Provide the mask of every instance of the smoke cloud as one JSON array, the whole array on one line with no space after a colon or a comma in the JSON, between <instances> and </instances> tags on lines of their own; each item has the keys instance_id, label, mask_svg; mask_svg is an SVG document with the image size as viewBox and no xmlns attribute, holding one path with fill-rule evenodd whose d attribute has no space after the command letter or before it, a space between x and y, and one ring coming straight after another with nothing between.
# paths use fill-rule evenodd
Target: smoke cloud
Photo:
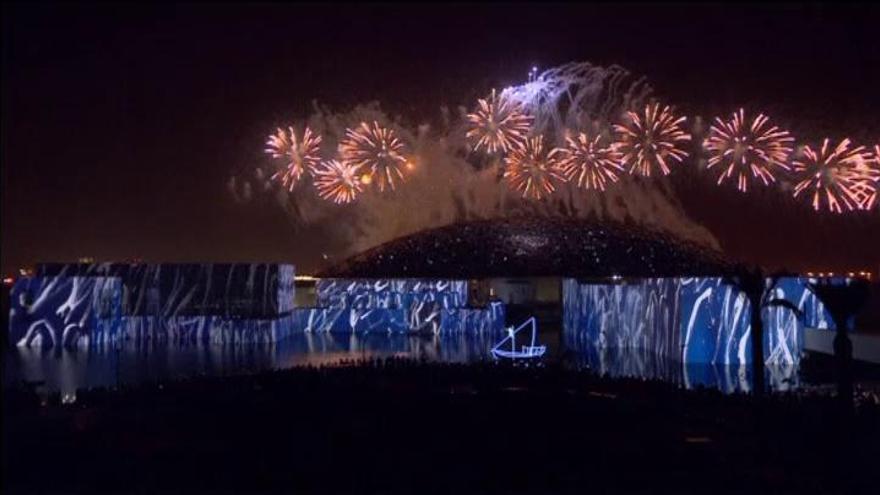
<instances>
[{"instance_id":1,"label":"smoke cloud","mask_svg":"<svg viewBox=\"0 0 880 495\"><path fill-rule=\"evenodd\" d=\"M321 155L327 158L334 156L347 128L374 121L394 129L413 156L414 168L408 172L406 182L393 191L368 190L352 204L336 205L318 197L307 176L290 192L269 179L279 165L268 158L248 176L232 177L227 185L237 201L246 202L256 194L273 194L288 216L292 227L298 229L321 227L326 234L326 252L339 259L415 232L469 220L520 217L570 217L617 221L664 231L690 241L718 249L719 244L709 231L688 218L667 181L662 176L645 179L626 175L603 191L578 189L572 183L560 184L556 193L540 201L526 200L508 188L501 176L500 159L473 153L465 139L465 108L441 108L438 115L430 121L413 123L388 116L376 102L357 106L348 112L334 112L315 103L312 116L294 126L299 133L305 125L323 136ZM551 145L562 144L565 130L594 126L601 129L625 110L643 103L650 96L650 87L641 79L634 79L620 67L602 68L579 62L550 70L521 86L505 89L503 95L516 99L536 118L533 132L543 133Z\"/></svg>"}]
</instances>

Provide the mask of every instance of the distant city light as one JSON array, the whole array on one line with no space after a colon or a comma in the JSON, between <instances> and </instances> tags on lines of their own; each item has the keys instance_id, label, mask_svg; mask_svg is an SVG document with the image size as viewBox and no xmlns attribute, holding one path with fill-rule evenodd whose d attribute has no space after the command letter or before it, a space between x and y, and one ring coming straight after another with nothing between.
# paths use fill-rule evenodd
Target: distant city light
<instances>
[{"instance_id":1,"label":"distant city light","mask_svg":"<svg viewBox=\"0 0 880 495\"><path fill-rule=\"evenodd\" d=\"M862 278L870 280L874 274L869 270L861 270L857 271L853 271L841 272L836 276L841 276L849 278ZM835 277L835 272L820 272L808 271L805 276L812 278L826 278Z\"/></svg>"}]
</instances>

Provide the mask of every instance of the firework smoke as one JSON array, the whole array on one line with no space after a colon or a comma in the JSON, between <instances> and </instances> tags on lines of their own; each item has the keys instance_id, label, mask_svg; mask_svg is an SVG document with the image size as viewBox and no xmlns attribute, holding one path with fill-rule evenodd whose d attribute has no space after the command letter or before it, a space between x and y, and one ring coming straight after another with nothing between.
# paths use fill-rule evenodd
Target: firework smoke
<instances>
[{"instance_id":1,"label":"firework smoke","mask_svg":"<svg viewBox=\"0 0 880 495\"><path fill-rule=\"evenodd\" d=\"M523 201L521 192L510 190L503 178L502 161L496 159L487 167L475 167L473 149L475 135L466 136L475 124L464 107L455 112L443 107L438 122L407 125L389 118L374 103L356 107L351 112L335 113L318 105L306 123L313 132L322 136L322 155L327 158L334 157L350 129L356 129L364 122L374 122L375 126L394 130L395 137L409 150L407 158L414 166L406 173L407 183L392 194L381 194L378 188L363 187L364 176L354 175L345 198L356 197L356 202L337 205L321 199L314 188L275 188L277 197L289 215L292 225L304 232L320 232L314 237L325 243L323 250L337 259L421 230L469 220L533 216L589 218L639 224L666 231L692 241L717 248L718 244L708 231L688 219L667 183L661 178L649 182L620 179L615 186L601 193L589 193L584 188L602 189L603 182L576 169L574 176L583 175L577 182L557 183L555 192L539 201ZM531 132L535 136L543 132L542 148L566 147L567 128L575 131L575 144L579 146L580 132L587 132L589 136L609 135L611 122L632 108L642 108L651 88L641 79L634 79L620 67L603 68L582 63L571 64L536 75L528 84L505 89L502 95L534 117ZM560 156L574 160L578 150L571 149L568 155L559 150ZM330 185L322 185L326 197L335 198ZM239 191L245 187L239 182L230 181L230 188ZM263 173L263 187L274 187ZM334 170L332 176L338 186L340 173ZM553 172L562 175L562 170L555 167ZM315 182L322 180L316 170ZM607 149L606 142L601 141L602 150ZM607 173L605 179L614 181Z\"/></svg>"},{"instance_id":2,"label":"firework smoke","mask_svg":"<svg viewBox=\"0 0 880 495\"><path fill-rule=\"evenodd\" d=\"M502 92L502 96L518 103L525 112L533 118L533 133L562 137L566 129L584 129L594 122L606 126L618 119L622 112L642 107L652 91L644 78L636 78L628 71L616 65L606 68L595 66L585 62L573 62L533 75L526 84L507 88Z\"/></svg>"}]
</instances>

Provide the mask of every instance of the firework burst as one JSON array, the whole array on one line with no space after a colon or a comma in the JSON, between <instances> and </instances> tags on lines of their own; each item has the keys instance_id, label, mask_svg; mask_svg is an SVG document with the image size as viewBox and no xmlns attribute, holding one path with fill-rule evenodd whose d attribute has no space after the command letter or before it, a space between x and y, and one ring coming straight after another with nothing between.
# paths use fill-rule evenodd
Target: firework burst
<instances>
[{"instance_id":1,"label":"firework burst","mask_svg":"<svg viewBox=\"0 0 880 495\"><path fill-rule=\"evenodd\" d=\"M322 137L313 133L307 126L299 140L293 128L289 126L288 131L278 128L275 134L270 135L266 143L267 147L264 151L276 159L284 159L286 163L283 168L271 176L271 180L280 180L282 185L292 190L306 171L313 172L320 161L319 151Z\"/></svg>"},{"instance_id":2,"label":"firework burst","mask_svg":"<svg viewBox=\"0 0 880 495\"><path fill-rule=\"evenodd\" d=\"M829 211L841 213L843 209L852 210L860 208L865 199L860 193L865 181L865 173L858 168L865 162L864 146L850 149L850 139L845 139L832 149L829 145L829 139L825 138L820 149L814 150L808 145L804 147L803 157L793 162L793 171L799 174L800 181L795 185L794 198L806 191L806 195L812 190L812 207L818 211L824 202Z\"/></svg>"},{"instance_id":3,"label":"firework burst","mask_svg":"<svg viewBox=\"0 0 880 495\"><path fill-rule=\"evenodd\" d=\"M678 147L678 143L690 141L691 136L683 131L680 126L687 119L683 117L676 118L668 106L660 110L659 104L647 105L642 115L628 111L629 122L613 126L618 135L614 147L621 155L621 162L629 167L629 173L650 176L653 169L658 167L664 176L670 173L668 160L682 161L689 154Z\"/></svg>"},{"instance_id":4,"label":"firework burst","mask_svg":"<svg viewBox=\"0 0 880 495\"><path fill-rule=\"evenodd\" d=\"M473 142L473 148L476 152L482 149L491 154L498 152L506 153L524 141L531 127L532 118L521 111L521 107L511 99L503 96L499 98L493 88L489 99L479 99L477 112L467 115L467 119L470 124L466 137Z\"/></svg>"},{"instance_id":5,"label":"firework burst","mask_svg":"<svg viewBox=\"0 0 880 495\"><path fill-rule=\"evenodd\" d=\"M593 136L580 132L576 138L566 137L567 146L558 150L558 162L563 175L568 180L572 180L577 176L577 186L587 189L605 190L607 181L618 182L618 172L623 171L623 167L620 163L620 153L600 134Z\"/></svg>"},{"instance_id":6,"label":"firework burst","mask_svg":"<svg viewBox=\"0 0 880 495\"><path fill-rule=\"evenodd\" d=\"M340 156L343 162L358 169L363 170L369 177L368 181L377 185L380 191L387 189L395 190L395 181L403 182L405 180L403 170L409 164L405 155L405 146L398 138L393 130L380 126L375 120L372 125L362 122L358 128L346 130L346 136L339 145Z\"/></svg>"},{"instance_id":7,"label":"firework burst","mask_svg":"<svg viewBox=\"0 0 880 495\"><path fill-rule=\"evenodd\" d=\"M547 195L552 194L555 190L554 181L566 182L556 158L557 150L555 149L546 154L543 144L543 136L528 139L520 146L513 149L505 159L506 167L504 175L511 189L521 192L522 197L538 200Z\"/></svg>"},{"instance_id":8,"label":"firework burst","mask_svg":"<svg viewBox=\"0 0 880 495\"><path fill-rule=\"evenodd\" d=\"M314 170L315 180L315 186L319 195L323 199L339 204L350 203L363 191L363 184L361 178L358 174L358 168L347 163L336 160L330 160L323 163Z\"/></svg>"},{"instance_id":9,"label":"firework burst","mask_svg":"<svg viewBox=\"0 0 880 495\"><path fill-rule=\"evenodd\" d=\"M874 145L872 153L864 155L864 160L856 167L860 176L860 179L856 186L857 195L860 200L860 205L862 209L871 210L876 203L878 182L880 182L880 145Z\"/></svg>"},{"instance_id":10,"label":"firework burst","mask_svg":"<svg viewBox=\"0 0 880 495\"><path fill-rule=\"evenodd\" d=\"M747 124L743 109L739 109L728 122L716 117L715 122L710 128L709 136L702 144L709 154L707 168L720 167L720 174L717 182L718 186L727 179L736 176L738 189L743 192L747 192L749 175L761 180L765 187L776 180L772 169L778 167L789 170L786 162L792 150L793 137L786 131L774 126L770 128L767 124L769 117L760 114Z\"/></svg>"}]
</instances>

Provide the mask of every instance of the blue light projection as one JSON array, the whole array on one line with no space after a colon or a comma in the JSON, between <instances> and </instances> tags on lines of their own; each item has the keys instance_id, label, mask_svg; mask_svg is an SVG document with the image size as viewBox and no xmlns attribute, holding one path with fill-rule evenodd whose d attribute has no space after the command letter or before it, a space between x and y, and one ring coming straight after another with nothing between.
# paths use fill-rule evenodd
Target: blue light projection
<instances>
[{"instance_id":1,"label":"blue light projection","mask_svg":"<svg viewBox=\"0 0 880 495\"><path fill-rule=\"evenodd\" d=\"M308 332L401 333L426 333L430 334L494 332L502 329L505 321L504 305L496 301L483 308L467 308L467 282L454 280L390 279L371 280L325 279L318 281L316 285L318 308L298 308L293 312L298 326Z\"/></svg>"},{"instance_id":2,"label":"blue light projection","mask_svg":"<svg viewBox=\"0 0 880 495\"><path fill-rule=\"evenodd\" d=\"M491 334L503 330L506 320L506 314L504 302L491 300L485 308L444 308L441 312L441 333L448 334L482 334L487 333Z\"/></svg>"},{"instance_id":3,"label":"blue light projection","mask_svg":"<svg viewBox=\"0 0 880 495\"><path fill-rule=\"evenodd\" d=\"M319 308L294 308L294 267L290 265L255 264L108 264L44 264L37 268L38 277L18 280L11 292L10 337L18 346L77 346L126 341L190 344L262 343L277 342L299 332L473 334L498 331L504 327L505 313L503 303L493 301L485 308L467 307L467 282L458 280L354 280L332 279L320 280L317 285Z\"/></svg>"},{"instance_id":4,"label":"blue light projection","mask_svg":"<svg viewBox=\"0 0 880 495\"><path fill-rule=\"evenodd\" d=\"M752 388L752 370L748 363L725 365L721 363L682 363L678 358L656 354L645 349L635 348L600 348L585 341L579 341L566 334L565 339L566 348L572 351L573 365L586 367L601 375L661 380L681 386L688 389L701 388L716 389L726 393L739 392L750 392ZM796 389L800 383L796 365L765 365L765 381L772 390L783 391Z\"/></svg>"},{"instance_id":5,"label":"blue light projection","mask_svg":"<svg viewBox=\"0 0 880 495\"><path fill-rule=\"evenodd\" d=\"M626 284L580 284L574 279L563 279L563 308L564 330L576 338L601 347L642 348L659 355L677 355L680 347L678 328L680 320L679 295L676 284L678 279L642 279Z\"/></svg>"},{"instance_id":6,"label":"blue light projection","mask_svg":"<svg viewBox=\"0 0 880 495\"><path fill-rule=\"evenodd\" d=\"M580 283L572 278L563 280L564 329L566 343L581 347L637 349L684 363L732 366L749 363L751 358L749 302L745 295L719 278L655 278L617 284ZM794 302L804 314L803 320L787 308L771 307L762 311L765 324L764 346L766 365L784 368L798 363L803 347L803 327L832 328L830 316L807 286L808 278L782 278L772 289L774 297Z\"/></svg>"},{"instance_id":7,"label":"blue light projection","mask_svg":"<svg viewBox=\"0 0 880 495\"><path fill-rule=\"evenodd\" d=\"M189 264L168 263L154 264L99 263L93 264L66 264L49 263L37 265L36 277L116 277L122 280L124 315L166 316L209 315L244 317L278 316L293 309L294 281L294 265L277 264L235 263L211 263Z\"/></svg>"},{"instance_id":8,"label":"blue light projection","mask_svg":"<svg viewBox=\"0 0 880 495\"><path fill-rule=\"evenodd\" d=\"M251 264L104 264L44 264L37 267L37 277L19 279L11 290L10 339L19 346L79 346L127 340L150 340L190 343L222 342L226 343L273 342L285 337L295 330L290 312L293 306L294 270L293 265Z\"/></svg>"},{"instance_id":9,"label":"blue light projection","mask_svg":"<svg viewBox=\"0 0 880 495\"><path fill-rule=\"evenodd\" d=\"M57 346L70 345L81 340L103 341L115 335L119 327L119 317L121 312L120 279L112 277L35 277L18 279L10 291L10 339L18 345L27 346Z\"/></svg>"}]
</instances>

